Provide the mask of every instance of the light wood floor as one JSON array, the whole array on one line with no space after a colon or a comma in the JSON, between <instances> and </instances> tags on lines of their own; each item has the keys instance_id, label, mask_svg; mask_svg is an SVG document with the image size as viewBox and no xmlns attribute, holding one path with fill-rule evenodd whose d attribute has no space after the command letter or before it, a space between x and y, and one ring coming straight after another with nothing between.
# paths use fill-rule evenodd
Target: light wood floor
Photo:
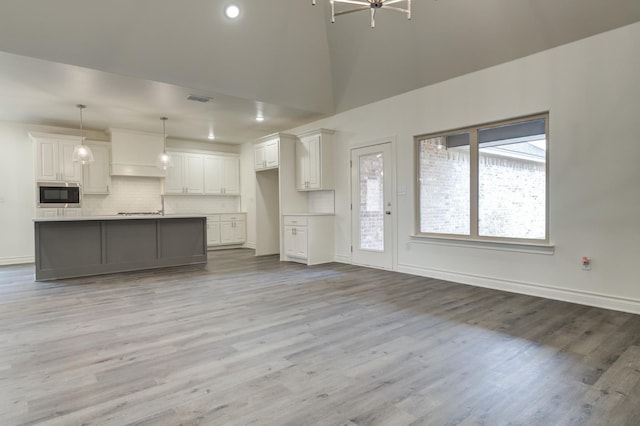
<instances>
[{"instance_id":1,"label":"light wood floor","mask_svg":"<svg viewBox=\"0 0 640 426\"><path fill-rule=\"evenodd\" d=\"M640 316L341 264L312 267L278 261L274 256L255 258L250 250L212 251L207 267L186 267L34 284L32 266L0 267L0 425L128 425L409 425L640 425Z\"/></svg>"}]
</instances>

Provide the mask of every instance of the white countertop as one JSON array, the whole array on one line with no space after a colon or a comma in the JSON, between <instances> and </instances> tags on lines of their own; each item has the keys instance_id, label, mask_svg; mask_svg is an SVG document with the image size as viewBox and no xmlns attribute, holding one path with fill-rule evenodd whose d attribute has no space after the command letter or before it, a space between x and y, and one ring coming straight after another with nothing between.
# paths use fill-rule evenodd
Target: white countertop
<instances>
[{"instance_id":1,"label":"white countertop","mask_svg":"<svg viewBox=\"0 0 640 426\"><path fill-rule=\"evenodd\" d=\"M202 214L169 214L165 215L133 215L129 216L123 215L93 216L65 217L33 218L33 222L58 222L67 221L71 222L76 221L93 221L116 220L135 220L164 219L187 218L206 218L206 215Z\"/></svg>"}]
</instances>

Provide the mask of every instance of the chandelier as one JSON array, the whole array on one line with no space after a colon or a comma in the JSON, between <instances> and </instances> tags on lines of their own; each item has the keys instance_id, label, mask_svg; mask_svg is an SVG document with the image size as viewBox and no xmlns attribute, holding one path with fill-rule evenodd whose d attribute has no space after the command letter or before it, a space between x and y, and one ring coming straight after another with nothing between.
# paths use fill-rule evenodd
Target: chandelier
<instances>
[{"instance_id":1,"label":"chandelier","mask_svg":"<svg viewBox=\"0 0 640 426\"><path fill-rule=\"evenodd\" d=\"M399 12L407 15L407 19L411 19L411 0L330 0L331 12L331 23L335 22L335 17L341 15L362 11L369 9L371 17L371 28L375 27L375 18L376 10L383 9ZM353 5L356 5L353 8L336 11L335 3L343 3ZM406 8L390 6L398 3L406 3ZM312 0L312 5L316 5L316 0Z\"/></svg>"}]
</instances>

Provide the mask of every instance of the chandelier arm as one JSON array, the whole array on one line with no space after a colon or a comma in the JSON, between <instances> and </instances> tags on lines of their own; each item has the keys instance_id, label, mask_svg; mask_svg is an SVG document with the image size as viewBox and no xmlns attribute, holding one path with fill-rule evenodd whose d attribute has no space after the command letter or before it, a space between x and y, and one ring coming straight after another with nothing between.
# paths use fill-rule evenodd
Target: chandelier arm
<instances>
[{"instance_id":1,"label":"chandelier arm","mask_svg":"<svg viewBox=\"0 0 640 426\"><path fill-rule=\"evenodd\" d=\"M374 28L375 26L375 17L376 9L372 7L371 10L371 28Z\"/></svg>"},{"instance_id":2,"label":"chandelier arm","mask_svg":"<svg viewBox=\"0 0 640 426\"><path fill-rule=\"evenodd\" d=\"M352 13L369 9L373 10L375 9L372 9L368 6L364 6L358 8L350 9L334 13L334 16L337 16Z\"/></svg>"},{"instance_id":3,"label":"chandelier arm","mask_svg":"<svg viewBox=\"0 0 640 426\"><path fill-rule=\"evenodd\" d=\"M394 11L406 14L410 17L410 10L396 7L390 7L385 5L384 8L386 10Z\"/></svg>"},{"instance_id":4,"label":"chandelier arm","mask_svg":"<svg viewBox=\"0 0 640 426\"><path fill-rule=\"evenodd\" d=\"M334 3L342 3L358 5L367 6L367 8L369 8L371 3L369 1L355 0L334 0Z\"/></svg>"},{"instance_id":5,"label":"chandelier arm","mask_svg":"<svg viewBox=\"0 0 640 426\"><path fill-rule=\"evenodd\" d=\"M388 5L394 4L406 1L408 0L385 0L387 1L383 1L383 7L386 7Z\"/></svg>"}]
</instances>

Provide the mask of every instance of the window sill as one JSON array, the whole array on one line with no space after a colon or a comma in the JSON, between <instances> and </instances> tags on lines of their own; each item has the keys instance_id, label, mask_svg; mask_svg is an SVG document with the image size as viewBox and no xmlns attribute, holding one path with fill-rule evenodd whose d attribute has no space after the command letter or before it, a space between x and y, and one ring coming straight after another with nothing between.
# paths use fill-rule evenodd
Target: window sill
<instances>
[{"instance_id":1,"label":"window sill","mask_svg":"<svg viewBox=\"0 0 640 426\"><path fill-rule=\"evenodd\" d=\"M435 237L419 235L411 235L409 236L413 243L419 244L440 245L445 246L462 247L493 250L525 253L545 255L553 255L555 251L555 246L551 244L543 244L501 241L479 240L458 238L442 237Z\"/></svg>"}]
</instances>

